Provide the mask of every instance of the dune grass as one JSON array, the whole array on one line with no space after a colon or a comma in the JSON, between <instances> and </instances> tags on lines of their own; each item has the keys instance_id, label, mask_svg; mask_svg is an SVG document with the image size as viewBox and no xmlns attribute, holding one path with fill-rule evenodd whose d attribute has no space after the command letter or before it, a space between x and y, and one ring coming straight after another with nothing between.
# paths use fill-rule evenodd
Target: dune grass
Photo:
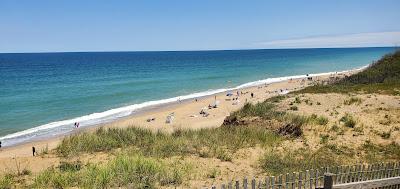
<instances>
[{"instance_id":1,"label":"dune grass","mask_svg":"<svg viewBox=\"0 0 400 189\"><path fill-rule=\"evenodd\" d=\"M273 146L278 144L282 139L278 132L267 127L260 127L260 125L233 126L228 124L217 128L212 128L196 130L177 130L170 134L159 132L153 132L149 130L135 127L123 128L113 128L105 129L101 128L92 133L82 133L64 138L56 150L59 155L65 157L76 155L80 153L90 153L104 151L108 151L119 148L133 148L145 156L158 157L185 156L183 155L193 154L210 157L219 157L222 159L230 160L228 156L237 150L243 148L252 147L258 144L265 146ZM300 130L303 125L309 122L309 118L305 116L301 116L275 110L275 105L271 103L271 99L255 104L246 103L244 107L237 111L232 113L229 117L234 117L240 119L245 118L258 117L264 120L275 120L283 126L288 126Z\"/></svg>"},{"instance_id":2,"label":"dune grass","mask_svg":"<svg viewBox=\"0 0 400 189\"><path fill-rule=\"evenodd\" d=\"M352 93L356 92L369 93L378 93L394 95L400 95L400 51L396 51L395 53L389 54L384 56L378 61L369 66L368 68L358 73L342 79L332 84L328 85L318 85L307 87L304 89L295 92L293 92L297 94L306 93Z\"/></svg>"},{"instance_id":3,"label":"dune grass","mask_svg":"<svg viewBox=\"0 0 400 189\"><path fill-rule=\"evenodd\" d=\"M344 123L345 126L350 128L354 128L356 126L356 122L353 117L354 116L349 115L351 114L346 113L339 121Z\"/></svg>"},{"instance_id":4,"label":"dune grass","mask_svg":"<svg viewBox=\"0 0 400 189\"><path fill-rule=\"evenodd\" d=\"M367 162L372 163L376 162L389 161L393 160L398 161L400 160L400 145L394 142L391 143L387 145L379 144L375 144L369 140L367 140L362 146L360 149L364 152L364 158Z\"/></svg>"},{"instance_id":5,"label":"dune grass","mask_svg":"<svg viewBox=\"0 0 400 189\"><path fill-rule=\"evenodd\" d=\"M7 174L5 175L1 178L0 179L0 188L4 189L11 188L12 188L15 182L14 179L14 175L11 174Z\"/></svg>"},{"instance_id":6,"label":"dune grass","mask_svg":"<svg viewBox=\"0 0 400 189\"><path fill-rule=\"evenodd\" d=\"M35 188L64 188L68 187L91 188L105 188L127 186L131 188L157 188L158 186L177 185L181 184L186 175L188 175L188 171L191 167L179 162L167 163L155 158L151 158L138 155L121 154L112 160L102 165L90 164L79 170L73 169L66 170L62 169L50 168L35 177L32 187Z\"/></svg>"},{"instance_id":7,"label":"dune grass","mask_svg":"<svg viewBox=\"0 0 400 189\"><path fill-rule=\"evenodd\" d=\"M190 130L178 130L170 134L159 132L155 133L148 130L134 127L124 129L116 128L104 129L100 128L95 133L83 133L64 138L56 150L59 155L65 157L77 155L81 153L90 153L104 151L108 151L119 148L132 148L146 156L153 157L159 157L161 158L175 156L182 156L190 154L205 155L209 157L223 157L220 151L226 151L226 153L231 153L241 148L250 147L258 144L271 146L276 144L280 141L280 137L267 129L258 127L222 127L210 129Z\"/></svg>"},{"instance_id":8,"label":"dune grass","mask_svg":"<svg viewBox=\"0 0 400 189\"><path fill-rule=\"evenodd\" d=\"M260 168L265 172L274 175L289 173L301 170L317 169L318 168L330 166L337 166L347 164L359 163L360 161L368 163L387 162L393 161L396 162L400 160L400 145L393 142L387 145L375 144L367 140L363 145L356 149L354 149L336 144L332 144L326 141L322 146L315 150L311 149L308 147L302 148L295 150L286 150L288 149L279 150L273 149L266 151L259 161Z\"/></svg>"},{"instance_id":9,"label":"dune grass","mask_svg":"<svg viewBox=\"0 0 400 189\"><path fill-rule=\"evenodd\" d=\"M269 173L272 175L276 175L288 173L301 170L305 170L322 167L340 165L350 158L343 155L337 155L331 150L327 147L322 147L317 150L312 150L307 148L303 148L296 150L286 150L282 151L272 150L268 151L263 155L259 161L261 169L265 172Z\"/></svg>"},{"instance_id":10,"label":"dune grass","mask_svg":"<svg viewBox=\"0 0 400 189\"><path fill-rule=\"evenodd\" d=\"M231 114L227 119L232 119L234 118L239 119L243 119L255 117L261 118L263 120L275 120L280 125L276 131L278 134L287 136L298 137L302 135L302 129L303 125L309 123L310 119L306 116L298 115L291 113L276 110L272 100L270 99L256 104L252 104L248 103L244 105L244 107L237 111Z\"/></svg>"},{"instance_id":11,"label":"dune grass","mask_svg":"<svg viewBox=\"0 0 400 189\"><path fill-rule=\"evenodd\" d=\"M359 105L362 103L362 99L358 97L352 97L349 99L344 101L344 105L350 105L354 104Z\"/></svg>"}]
</instances>

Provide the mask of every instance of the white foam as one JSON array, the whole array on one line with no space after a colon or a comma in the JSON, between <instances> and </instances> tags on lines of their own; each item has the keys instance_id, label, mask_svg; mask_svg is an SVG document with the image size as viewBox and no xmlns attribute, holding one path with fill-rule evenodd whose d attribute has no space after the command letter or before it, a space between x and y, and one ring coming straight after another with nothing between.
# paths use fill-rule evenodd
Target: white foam
<instances>
[{"instance_id":1,"label":"white foam","mask_svg":"<svg viewBox=\"0 0 400 189\"><path fill-rule=\"evenodd\" d=\"M32 128L0 137L0 141L2 141L4 146L13 145L29 140L38 135L34 134L43 131L48 131L59 127L71 125L71 127L75 122L79 122L81 127L85 127L95 125L101 123L107 122L123 117L130 115L134 112L140 109L153 106L166 104L176 102L180 100L185 100L197 98L212 95L219 93L235 90L251 87L279 82L284 81L291 79L299 79L309 77L328 75L338 73L343 73L348 72L354 70L361 70L366 68L370 65L367 65L360 68L349 70L337 72L333 72L321 73L305 75L299 75L271 78L256 81L243 84L233 88L219 89L202 92L160 100L144 102L145 103L136 104L118 108L109 110L103 112L95 113L71 119L53 122L43 125ZM15 141L7 144L7 140L15 139L17 138L23 138L19 141ZM51 136L55 135L53 133Z\"/></svg>"}]
</instances>

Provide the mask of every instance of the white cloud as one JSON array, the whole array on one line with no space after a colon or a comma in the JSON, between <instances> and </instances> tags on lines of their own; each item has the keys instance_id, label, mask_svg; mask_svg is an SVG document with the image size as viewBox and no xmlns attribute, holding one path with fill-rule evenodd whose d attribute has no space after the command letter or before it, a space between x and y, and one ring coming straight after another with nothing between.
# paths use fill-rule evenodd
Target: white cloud
<instances>
[{"instance_id":1,"label":"white cloud","mask_svg":"<svg viewBox=\"0 0 400 189\"><path fill-rule=\"evenodd\" d=\"M400 45L400 32L379 32L377 33L366 33L352 34L332 36L325 36L305 38L294 39L280 40L265 42L261 42L254 44L257 48L323 48L346 47L377 47L392 46L396 46Z\"/></svg>"}]
</instances>

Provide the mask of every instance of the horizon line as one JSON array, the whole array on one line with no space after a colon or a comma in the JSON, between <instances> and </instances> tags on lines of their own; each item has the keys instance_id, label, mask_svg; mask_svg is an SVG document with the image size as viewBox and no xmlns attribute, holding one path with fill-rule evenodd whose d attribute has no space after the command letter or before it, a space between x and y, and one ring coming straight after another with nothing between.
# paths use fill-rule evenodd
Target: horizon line
<instances>
[{"instance_id":1,"label":"horizon line","mask_svg":"<svg viewBox=\"0 0 400 189\"><path fill-rule=\"evenodd\" d=\"M188 50L121 50L99 51L52 51L22 52L0 52L0 56L2 54L38 54L65 53L114 53L135 52L197 52L218 51L241 51L262 50L294 50L299 49L297 50L306 49L341 49L362 48L400 48L400 46L393 45L388 45L386 46L357 46L351 47L347 46L341 47L298 47L276 48L246 48L240 49L242 48L234 49L235 48L229 49L210 49Z\"/></svg>"}]
</instances>

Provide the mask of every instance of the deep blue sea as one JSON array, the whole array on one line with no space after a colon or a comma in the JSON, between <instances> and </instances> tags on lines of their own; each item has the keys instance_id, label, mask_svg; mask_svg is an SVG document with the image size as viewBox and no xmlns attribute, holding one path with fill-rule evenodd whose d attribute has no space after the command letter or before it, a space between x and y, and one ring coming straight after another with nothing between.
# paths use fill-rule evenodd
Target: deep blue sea
<instances>
[{"instance_id":1,"label":"deep blue sea","mask_svg":"<svg viewBox=\"0 0 400 189\"><path fill-rule=\"evenodd\" d=\"M49 137L73 131L73 123L78 120L83 128L105 122L134 113L144 107L175 101L174 97L186 98L205 95L251 82L268 78L326 72L347 70L364 66L371 63L387 53L393 52L395 48L345 48L341 49L302 49L256 50L202 51L160 52L93 52L71 53L22 53L0 54L0 139L5 147L26 141L45 137Z\"/></svg>"}]
</instances>

